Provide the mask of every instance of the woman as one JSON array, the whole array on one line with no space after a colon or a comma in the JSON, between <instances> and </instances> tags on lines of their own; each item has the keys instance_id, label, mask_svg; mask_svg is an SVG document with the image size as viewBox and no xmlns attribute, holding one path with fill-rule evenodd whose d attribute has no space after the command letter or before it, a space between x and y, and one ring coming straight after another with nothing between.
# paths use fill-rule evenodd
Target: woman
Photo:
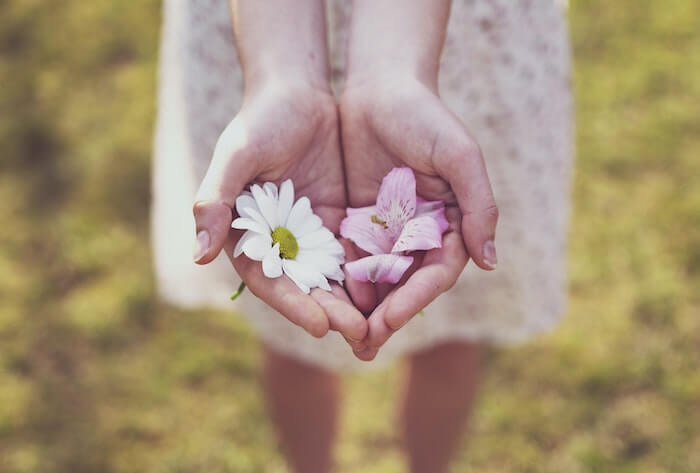
<instances>
[{"instance_id":1,"label":"woman","mask_svg":"<svg viewBox=\"0 0 700 473\"><path fill-rule=\"evenodd\" d=\"M237 285L229 260L218 254L223 247L230 257L235 236L229 232L232 202L248 183L293 178L298 195L307 195L328 228L336 230L346 208L373 204L382 178L392 167L410 166L416 174L419 195L446 201L452 226L441 249L429 251L407 281L395 288L369 287L347 280L346 291L300 293L287 278L264 279L258 264L243 257L232 260L235 268L254 293L240 298L240 308L259 332L265 350L264 379L269 408L294 471L329 471L338 404L337 372L381 364L405 354L410 362L401 424L412 472L445 472L476 392L482 342L520 342L554 326L561 316L564 299L564 253L572 156L569 51L563 8L558 1L444 0L254 1L195 0L166 2L154 182L153 234L160 291L166 300L184 306L219 305L230 309L227 297ZM196 237L193 264L190 249L193 233ZM348 247L348 259L356 257L355 249ZM425 307L425 316L412 318ZM188 213L193 201L195 219Z\"/></svg>"}]
</instances>

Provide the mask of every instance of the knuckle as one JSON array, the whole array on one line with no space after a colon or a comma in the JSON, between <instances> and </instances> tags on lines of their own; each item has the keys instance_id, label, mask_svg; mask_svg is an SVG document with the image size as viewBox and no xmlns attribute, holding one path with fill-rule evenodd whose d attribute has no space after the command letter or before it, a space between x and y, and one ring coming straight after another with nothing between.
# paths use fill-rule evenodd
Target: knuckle
<instances>
[{"instance_id":1,"label":"knuckle","mask_svg":"<svg viewBox=\"0 0 700 473\"><path fill-rule=\"evenodd\" d=\"M365 338L366 334L367 334L368 328L366 321L362 316L358 315L351 323L349 327L351 333L353 338L357 340L361 340Z\"/></svg>"},{"instance_id":2,"label":"knuckle","mask_svg":"<svg viewBox=\"0 0 700 473\"><path fill-rule=\"evenodd\" d=\"M192 209L195 219L200 219L204 217L210 218L213 222L221 222L226 223L227 220L229 223L232 218L232 209L228 204L220 200L199 200L194 203Z\"/></svg>"},{"instance_id":3,"label":"knuckle","mask_svg":"<svg viewBox=\"0 0 700 473\"><path fill-rule=\"evenodd\" d=\"M329 329L329 320L325 317L317 316L307 323L306 329L312 336L316 338L320 338L324 337L327 333Z\"/></svg>"},{"instance_id":4,"label":"knuckle","mask_svg":"<svg viewBox=\"0 0 700 473\"><path fill-rule=\"evenodd\" d=\"M446 269L442 269L441 273L438 279L439 281L438 289L440 293L446 292L454 286L458 279L460 274Z\"/></svg>"},{"instance_id":5,"label":"knuckle","mask_svg":"<svg viewBox=\"0 0 700 473\"><path fill-rule=\"evenodd\" d=\"M480 146L473 140L466 137L457 141L452 148L453 157L455 161L467 162L482 158L482 152Z\"/></svg>"},{"instance_id":6,"label":"knuckle","mask_svg":"<svg viewBox=\"0 0 700 473\"><path fill-rule=\"evenodd\" d=\"M499 220L500 213L499 209L495 202L494 202L486 208L483 212L483 214L489 219L487 220L495 222Z\"/></svg>"}]
</instances>

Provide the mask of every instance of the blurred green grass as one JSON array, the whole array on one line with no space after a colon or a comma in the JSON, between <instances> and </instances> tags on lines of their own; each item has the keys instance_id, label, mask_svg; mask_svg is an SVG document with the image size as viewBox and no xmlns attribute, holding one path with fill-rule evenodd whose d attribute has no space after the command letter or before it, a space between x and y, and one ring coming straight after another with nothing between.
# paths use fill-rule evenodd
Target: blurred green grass
<instances>
[{"instance_id":1,"label":"blurred green grass","mask_svg":"<svg viewBox=\"0 0 700 473\"><path fill-rule=\"evenodd\" d=\"M154 295L148 240L149 175L160 2L0 0L0 311L0 471L10 473L279 472L285 469L265 417L256 372L259 361L252 333L238 319L218 312L188 312L161 305ZM567 319L555 332L521 348L490 352L488 373L465 448L461 450L454 472L700 472L700 307L700 119L700 3L690 0L663 2L648 0L573 0L570 14L576 65L578 156L570 258L571 302ZM350 376L339 458L340 472L403 472L392 423L398 372L394 370Z\"/></svg>"}]
</instances>

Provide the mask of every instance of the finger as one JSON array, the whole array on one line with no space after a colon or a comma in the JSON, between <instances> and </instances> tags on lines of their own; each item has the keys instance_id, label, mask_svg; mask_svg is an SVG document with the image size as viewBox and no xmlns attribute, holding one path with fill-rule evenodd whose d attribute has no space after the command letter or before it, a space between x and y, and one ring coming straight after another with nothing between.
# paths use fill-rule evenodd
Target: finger
<instances>
[{"instance_id":1,"label":"finger","mask_svg":"<svg viewBox=\"0 0 700 473\"><path fill-rule=\"evenodd\" d=\"M461 144L454 146L450 151L445 151L439 160L439 171L442 176L451 186L456 196L462 215L462 236L470 256L480 268L487 270L495 269L497 262L495 243L495 235L498 218L498 210L488 176L482 153L478 145L462 130Z\"/></svg>"},{"instance_id":2,"label":"finger","mask_svg":"<svg viewBox=\"0 0 700 473\"><path fill-rule=\"evenodd\" d=\"M352 305L350 299L343 289L338 284L332 284L332 293L318 288L311 291L312 298L320 305L327 315L331 329L340 332L345 338L357 343L364 339L368 330L368 325L366 320L360 311Z\"/></svg>"},{"instance_id":3,"label":"finger","mask_svg":"<svg viewBox=\"0 0 700 473\"><path fill-rule=\"evenodd\" d=\"M243 255L236 258L232 258L232 249L235 243L235 239L229 239L226 243L226 251L231 259L235 269L250 290L252 294L258 297L293 323L303 328L311 335L318 338L322 337L328 332L330 325L328 318L324 310L314 298L304 293L286 276L275 278L267 278L262 271L262 266L259 262L251 260Z\"/></svg>"},{"instance_id":4,"label":"finger","mask_svg":"<svg viewBox=\"0 0 700 473\"><path fill-rule=\"evenodd\" d=\"M375 348L368 347L360 350L353 351L356 357L362 361L367 361L367 362L371 361L375 358L377 354L379 349Z\"/></svg>"},{"instance_id":5,"label":"finger","mask_svg":"<svg viewBox=\"0 0 700 473\"><path fill-rule=\"evenodd\" d=\"M385 319L385 314L388 307L388 301L384 300L373 312L368 319L369 331L365 341L368 348L379 349L390 337L394 332L396 331L387 325Z\"/></svg>"},{"instance_id":6,"label":"finger","mask_svg":"<svg viewBox=\"0 0 700 473\"><path fill-rule=\"evenodd\" d=\"M250 159L242 126L235 119L222 134L216 145L211 163L196 195L193 211L196 225L196 236L193 254L194 261L199 264L206 264L212 261L220 252L229 233L235 200L241 193L246 185L255 177L255 167L256 159Z\"/></svg>"},{"instance_id":7,"label":"finger","mask_svg":"<svg viewBox=\"0 0 700 473\"><path fill-rule=\"evenodd\" d=\"M454 285L468 260L460 235L454 231L445 235L443 239L443 247L428 251L424 257L423 264L404 284L396 288L385 300L386 306L383 319L387 326L393 330L398 330L436 298Z\"/></svg>"},{"instance_id":8,"label":"finger","mask_svg":"<svg viewBox=\"0 0 700 473\"><path fill-rule=\"evenodd\" d=\"M360 351L366 348L367 346L365 342L363 341L355 341L350 339L346 337L344 337L346 341L353 351L353 352Z\"/></svg>"},{"instance_id":9,"label":"finger","mask_svg":"<svg viewBox=\"0 0 700 473\"><path fill-rule=\"evenodd\" d=\"M370 313L375 307L377 303L377 295L374 285L368 282L363 282L353 279L344 268L345 280L345 286L355 306L364 314ZM355 261L361 257L358 250L352 242L342 238L339 239L345 250L346 262Z\"/></svg>"},{"instance_id":10,"label":"finger","mask_svg":"<svg viewBox=\"0 0 700 473\"><path fill-rule=\"evenodd\" d=\"M378 284L377 289L378 296L381 297L382 302L370 315L368 319L369 327L369 332L365 341L367 346L373 348L377 349L385 343L396 330L386 324L385 315L390 300L391 294L408 281L413 273L421 266L424 258L423 252L416 252L414 256L414 260L411 266L402 277L398 284L394 285L386 283Z\"/></svg>"}]
</instances>

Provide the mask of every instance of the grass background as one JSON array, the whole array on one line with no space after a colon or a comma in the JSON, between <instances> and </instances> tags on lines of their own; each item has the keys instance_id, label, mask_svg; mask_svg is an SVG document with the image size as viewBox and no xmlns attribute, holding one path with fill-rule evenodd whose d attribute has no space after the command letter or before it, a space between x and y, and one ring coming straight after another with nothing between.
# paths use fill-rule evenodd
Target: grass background
<instances>
[{"instance_id":1,"label":"grass background","mask_svg":"<svg viewBox=\"0 0 700 473\"><path fill-rule=\"evenodd\" d=\"M149 178L160 1L0 0L0 413L0 471L10 473L285 472L266 417L257 382L258 346L241 320L219 312L187 312L165 306L155 299L148 243ZM700 164L700 3L692 0L572 0L570 15L575 56L579 155L570 253L571 301L567 320L553 333L521 348L491 351L488 372L466 445L460 454L454 472L699 472L700 468ZM384 372L347 377L348 395L338 459L340 472L403 472L392 421L398 375L396 368Z\"/></svg>"}]
</instances>

